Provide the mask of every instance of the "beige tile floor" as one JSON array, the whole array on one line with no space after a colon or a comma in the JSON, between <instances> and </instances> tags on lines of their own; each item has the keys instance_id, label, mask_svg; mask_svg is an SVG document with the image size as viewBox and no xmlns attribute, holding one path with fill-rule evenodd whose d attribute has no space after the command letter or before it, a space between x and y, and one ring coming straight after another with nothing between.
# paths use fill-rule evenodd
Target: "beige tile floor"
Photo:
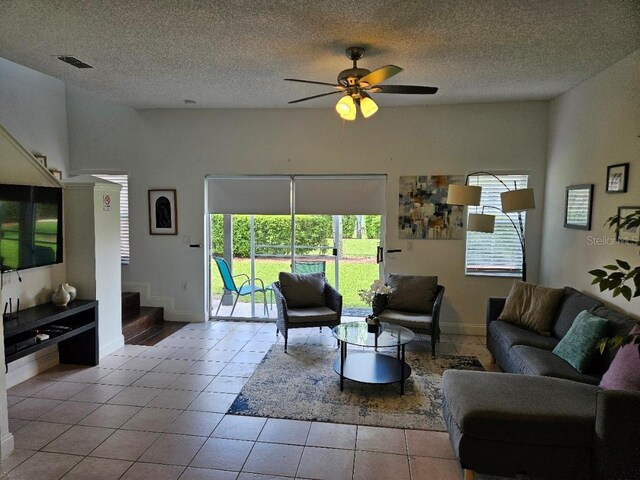
<instances>
[{"instance_id":1,"label":"beige tile floor","mask_svg":"<svg viewBox=\"0 0 640 480\"><path fill-rule=\"evenodd\" d=\"M274 323L210 322L205 324L190 324L153 347L128 345L106 358L96 367L57 366L8 390L10 427L15 439L16 451L2 462L3 469L12 480L133 480L138 479L171 480L229 479L239 480L292 479L441 480L460 479L462 475L445 433L226 415L226 411L265 354L276 340ZM481 337L444 334L436 349L442 354L476 354L487 369L492 367ZM290 344L335 345L330 330L325 328L321 333L317 328L290 331ZM428 337L419 336L409 348L426 351L429 347Z\"/></svg>"}]
</instances>

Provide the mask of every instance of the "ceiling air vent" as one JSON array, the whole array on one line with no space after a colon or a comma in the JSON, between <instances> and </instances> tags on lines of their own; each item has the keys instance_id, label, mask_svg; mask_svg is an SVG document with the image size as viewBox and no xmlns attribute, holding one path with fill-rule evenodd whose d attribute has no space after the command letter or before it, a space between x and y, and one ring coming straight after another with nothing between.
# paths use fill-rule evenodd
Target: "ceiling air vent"
<instances>
[{"instance_id":1,"label":"ceiling air vent","mask_svg":"<svg viewBox=\"0 0 640 480\"><path fill-rule=\"evenodd\" d=\"M70 56L64 55L62 56L57 56L58 59L75 67L81 69L89 68L93 68L92 66L84 62L73 56Z\"/></svg>"}]
</instances>

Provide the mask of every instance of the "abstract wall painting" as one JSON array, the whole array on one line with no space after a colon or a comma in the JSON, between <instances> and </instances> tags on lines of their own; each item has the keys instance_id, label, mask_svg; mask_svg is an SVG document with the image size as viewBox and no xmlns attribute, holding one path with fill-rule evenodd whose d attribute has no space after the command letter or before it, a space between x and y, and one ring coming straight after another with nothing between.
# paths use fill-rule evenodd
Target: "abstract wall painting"
<instances>
[{"instance_id":1,"label":"abstract wall painting","mask_svg":"<svg viewBox=\"0 0 640 480\"><path fill-rule=\"evenodd\" d=\"M398 226L400 239L463 239L463 206L447 205L448 185L453 184L464 184L466 178L461 175L431 175L429 176L401 176L399 180L399 213Z\"/></svg>"}]
</instances>

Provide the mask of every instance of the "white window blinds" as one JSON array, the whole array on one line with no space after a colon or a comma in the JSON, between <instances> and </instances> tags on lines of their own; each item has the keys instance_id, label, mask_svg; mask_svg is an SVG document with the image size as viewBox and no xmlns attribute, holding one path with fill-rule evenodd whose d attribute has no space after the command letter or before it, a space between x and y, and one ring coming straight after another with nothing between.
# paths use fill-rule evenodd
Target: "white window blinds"
<instances>
[{"instance_id":1,"label":"white window blinds","mask_svg":"<svg viewBox=\"0 0 640 480\"><path fill-rule=\"evenodd\" d=\"M481 206L477 207L469 207L469 213L482 213L482 206L485 206L484 213L496 216L494 234L467 231L465 267L467 274L520 276L522 272L522 250L517 231L507 216L499 210L501 206L500 193L506 190L499 180L489 175L471 175L467 184L482 187ZM511 190L514 186L518 189L527 188L528 175L497 175ZM518 213L510 213L510 218L518 225ZM522 212L523 226L525 221L525 212Z\"/></svg>"},{"instance_id":2,"label":"white window blinds","mask_svg":"<svg viewBox=\"0 0 640 480\"><path fill-rule=\"evenodd\" d=\"M129 224L129 212L128 189L128 174L91 174L94 176L121 185L120 196L120 245L121 263L129 265L130 260Z\"/></svg>"}]
</instances>

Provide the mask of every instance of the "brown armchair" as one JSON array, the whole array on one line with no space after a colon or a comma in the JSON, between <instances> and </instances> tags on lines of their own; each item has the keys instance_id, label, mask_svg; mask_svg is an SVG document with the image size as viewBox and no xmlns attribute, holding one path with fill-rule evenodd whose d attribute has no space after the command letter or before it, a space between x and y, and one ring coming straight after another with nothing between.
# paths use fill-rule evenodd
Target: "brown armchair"
<instances>
[{"instance_id":1,"label":"brown armchair","mask_svg":"<svg viewBox=\"0 0 640 480\"><path fill-rule=\"evenodd\" d=\"M386 284L394 290L389 295L378 295L374 298L373 307L373 314L378 317L380 321L403 326L417 333L423 333L431 336L432 357L435 358L435 344L440 340L440 333L439 318L445 287L438 284L438 277L391 274L388 278Z\"/></svg>"},{"instance_id":2,"label":"brown armchair","mask_svg":"<svg viewBox=\"0 0 640 480\"><path fill-rule=\"evenodd\" d=\"M333 327L340 324L342 305L342 296L326 282L324 273L298 274L280 272L278 282L273 283L273 290L275 294L277 311L277 333L281 333L284 338L284 350L287 351L288 335L288 330L294 328L323 327L321 326Z\"/></svg>"}]
</instances>

